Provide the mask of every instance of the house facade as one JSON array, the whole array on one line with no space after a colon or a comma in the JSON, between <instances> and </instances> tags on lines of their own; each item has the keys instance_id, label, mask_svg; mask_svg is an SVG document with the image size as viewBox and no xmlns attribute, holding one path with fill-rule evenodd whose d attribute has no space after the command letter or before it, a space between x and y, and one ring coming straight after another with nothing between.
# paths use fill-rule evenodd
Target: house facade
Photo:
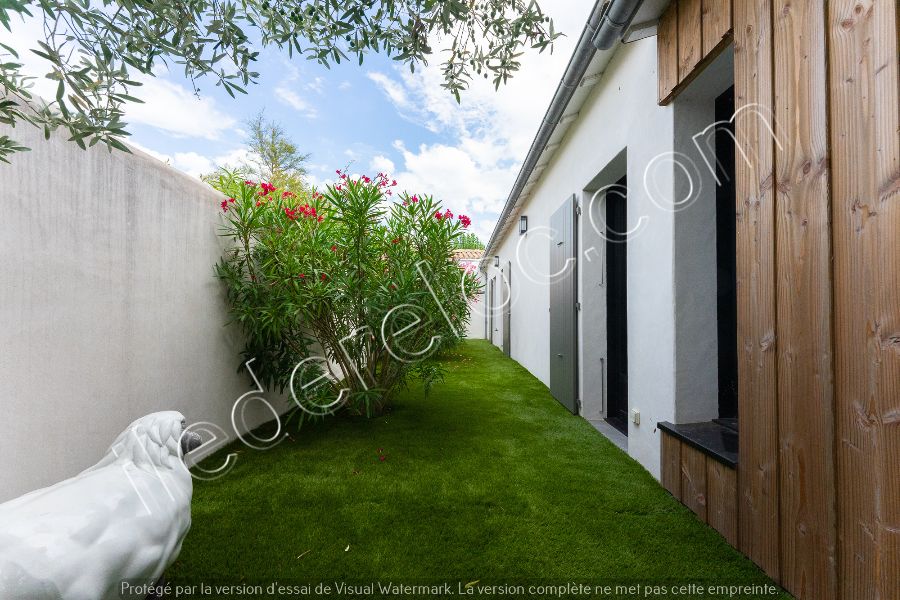
<instances>
[{"instance_id":1,"label":"house facade","mask_svg":"<svg viewBox=\"0 0 900 600\"><path fill-rule=\"evenodd\" d=\"M798 598L884 598L900 588L900 348L900 120L898 113L897 4L890 0L816 2L699 0L615 0L595 5L486 248L481 265L485 280L485 337L542 380L565 408L587 419L662 482L678 498Z\"/></svg>"},{"instance_id":2,"label":"house facade","mask_svg":"<svg viewBox=\"0 0 900 600\"><path fill-rule=\"evenodd\" d=\"M469 320L466 327L465 337L471 339L483 339L485 335L485 313L483 309L483 298L479 296L469 300L468 306L469 310ZM479 266L484 250L460 248L453 251L453 258L463 272L474 275L483 284L483 279Z\"/></svg>"}]
</instances>

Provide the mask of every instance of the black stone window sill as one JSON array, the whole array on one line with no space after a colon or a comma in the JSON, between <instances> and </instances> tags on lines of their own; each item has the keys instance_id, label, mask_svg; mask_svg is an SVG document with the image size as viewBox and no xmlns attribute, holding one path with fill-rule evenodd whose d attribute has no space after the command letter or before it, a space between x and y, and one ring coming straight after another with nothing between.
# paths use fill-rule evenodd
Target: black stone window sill
<instances>
[{"instance_id":1,"label":"black stone window sill","mask_svg":"<svg viewBox=\"0 0 900 600\"><path fill-rule=\"evenodd\" d=\"M706 455L731 468L736 468L738 463L738 435L735 424L729 423L721 423L717 420L700 423L674 424L667 422L658 423L659 428L683 442L693 447Z\"/></svg>"}]
</instances>

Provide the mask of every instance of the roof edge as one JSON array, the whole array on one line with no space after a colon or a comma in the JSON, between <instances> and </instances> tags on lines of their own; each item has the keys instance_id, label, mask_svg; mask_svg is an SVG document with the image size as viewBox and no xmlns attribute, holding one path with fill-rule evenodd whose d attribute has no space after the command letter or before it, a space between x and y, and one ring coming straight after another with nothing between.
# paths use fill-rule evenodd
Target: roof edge
<instances>
[{"instance_id":1,"label":"roof edge","mask_svg":"<svg viewBox=\"0 0 900 600\"><path fill-rule=\"evenodd\" d=\"M534 138L524 161L485 248L480 268L484 269L490 256L494 251L505 224L519 197L529 180L539 159L573 97L597 51L594 40L602 24L608 19L607 14L616 1L596 0L582 31L577 44ZM633 18L643 0L638 0L630 16Z\"/></svg>"}]
</instances>

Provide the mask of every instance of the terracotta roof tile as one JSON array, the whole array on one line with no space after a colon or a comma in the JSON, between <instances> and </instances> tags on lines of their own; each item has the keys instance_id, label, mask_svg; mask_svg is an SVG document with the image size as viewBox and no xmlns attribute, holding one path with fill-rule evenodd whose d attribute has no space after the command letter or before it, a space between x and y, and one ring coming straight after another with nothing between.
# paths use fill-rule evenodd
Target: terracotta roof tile
<instances>
[{"instance_id":1,"label":"terracotta roof tile","mask_svg":"<svg viewBox=\"0 0 900 600\"><path fill-rule=\"evenodd\" d=\"M483 254L483 250L469 249L457 249L453 251L453 255L454 259L459 260L476 260L481 258Z\"/></svg>"}]
</instances>

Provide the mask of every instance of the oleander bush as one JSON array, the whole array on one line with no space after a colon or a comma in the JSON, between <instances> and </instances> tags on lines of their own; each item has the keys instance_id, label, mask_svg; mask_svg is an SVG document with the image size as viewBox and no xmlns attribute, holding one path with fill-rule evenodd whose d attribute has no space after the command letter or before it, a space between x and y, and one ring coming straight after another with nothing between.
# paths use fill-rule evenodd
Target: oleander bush
<instances>
[{"instance_id":1,"label":"oleander bush","mask_svg":"<svg viewBox=\"0 0 900 600\"><path fill-rule=\"evenodd\" d=\"M267 388L290 389L299 405L308 413L323 414L339 409L370 416L380 414L390 405L391 397L414 377L423 379L426 391L443 376L435 356L461 339L468 320L468 300L477 294L480 286L473 274L460 269L452 258L452 249L471 221L464 215L455 216L428 195L395 194L396 183L386 175L351 177L339 171L340 181L321 190L283 191L266 182L244 181L239 173L223 171L210 183L228 197L221 204L223 220L222 234L229 242L215 272L226 287L231 319L239 325L247 338L241 365L254 358L252 371Z\"/></svg>"}]
</instances>

